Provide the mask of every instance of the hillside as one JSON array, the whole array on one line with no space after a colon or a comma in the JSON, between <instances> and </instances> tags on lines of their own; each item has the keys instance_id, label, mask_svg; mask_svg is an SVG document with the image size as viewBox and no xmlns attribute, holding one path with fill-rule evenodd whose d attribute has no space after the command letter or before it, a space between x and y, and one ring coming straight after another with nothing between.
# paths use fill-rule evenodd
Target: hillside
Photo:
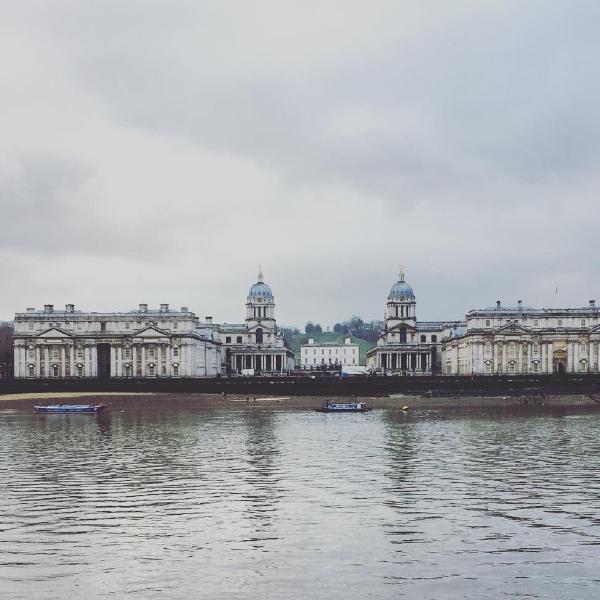
<instances>
[{"instance_id":1,"label":"hillside","mask_svg":"<svg viewBox=\"0 0 600 600\"><path fill-rule=\"evenodd\" d=\"M291 348L294 353L296 364L300 365L300 346L307 343L309 338L314 339L316 343L334 343L343 344L345 339L348 335L332 333L315 333L308 335L303 333L292 336L291 343ZM370 342L354 336L350 336L353 342L359 344L360 360L360 364L366 364L366 353L374 345Z\"/></svg>"}]
</instances>

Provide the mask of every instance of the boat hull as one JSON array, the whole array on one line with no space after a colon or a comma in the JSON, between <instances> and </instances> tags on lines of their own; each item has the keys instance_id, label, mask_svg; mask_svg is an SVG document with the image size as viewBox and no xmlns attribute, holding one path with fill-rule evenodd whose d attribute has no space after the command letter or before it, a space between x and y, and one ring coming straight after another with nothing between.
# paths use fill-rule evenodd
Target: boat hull
<instances>
[{"instance_id":1,"label":"boat hull","mask_svg":"<svg viewBox=\"0 0 600 600\"><path fill-rule=\"evenodd\" d=\"M334 409L323 407L321 407L316 409L317 412L332 413L349 413L347 412L355 413L359 413L368 412L372 410L372 408L364 407L366 408L354 408L338 409Z\"/></svg>"},{"instance_id":2,"label":"boat hull","mask_svg":"<svg viewBox=\"0 0 600 600\"><path fill-rule=\"evenodd\" d=\"M102 405L49 405L47 406L35 406L34 408L36 413L47 414L81 413L86 414L94 414L99 412L105 407Z\"/></svg>"}]
</instances>

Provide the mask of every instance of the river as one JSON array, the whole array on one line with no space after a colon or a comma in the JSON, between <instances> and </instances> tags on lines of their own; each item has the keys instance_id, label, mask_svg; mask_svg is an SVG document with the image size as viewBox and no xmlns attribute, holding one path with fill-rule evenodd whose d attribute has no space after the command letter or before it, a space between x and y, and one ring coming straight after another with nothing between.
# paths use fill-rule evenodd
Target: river
<instances>
[{"instance_id":1,"label":"river","mask_svg":"<svg viewBox=\"0 0 600 600\"><path fill-rule=\"evenodd\" d=\"M29 407L0 409L0 597L15 600L87 600L100 598L181 599L308 599L317 600L381 598L441 599L500 598L580 599L600 597L600 414L557 416L533 410L530 415L500 417L478 412L452 415L447 412L378 410L365 414L327 414L273 407L179 407L174 410L133 400L116 402L102 415L34 415Z\"/></svg>"}]
</instances>

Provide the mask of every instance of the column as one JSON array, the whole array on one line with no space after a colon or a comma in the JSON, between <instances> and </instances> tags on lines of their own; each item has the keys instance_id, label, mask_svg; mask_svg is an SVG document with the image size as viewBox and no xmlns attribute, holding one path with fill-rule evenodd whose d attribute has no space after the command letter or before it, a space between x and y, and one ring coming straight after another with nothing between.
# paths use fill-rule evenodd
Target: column
<instances>
[{"instance_id":1,"label":"column","mask_svg":"<svg viewBox=\"0 0 600 600\"><path fill-rule=\"evenodd\" d=\"M41 377L41 356L40 347L36 345L35 350L35 374L37 378Z\"/></svg>"},{"instance_id":2,"label":"column","mask_svg":"<svg viewBox=\"0 0 600 600\"><path fill-rule=\"evenodd\" d=\"M45 376L47 379L50 375L50 346L46 344L44 353L45 357Z\"/></svg>"},{"instance_id":3,"label":"column","mask_svg":"<svg viewBox=\"0 0 600 600\"><path fill-rule=\"evenodd\" d=\"M172 376L172 351L170 343L165 344L166 362L166 368L167 376L170 377Z\"/></svg>"},{"instance_id":4,"label":"column","mask_svg":"<svg viewBox=\"0 0 600 600\"><path fill-rule=\"evenodd\" d=\"M75 360L75 347L74 343L71 343L70 347L69 347L71 371L72 372L70 374L72 378L75 374L77 370L76 371Z\"/></svg>"},{"instance_id":5,"label":"column","mask_svg":"<svg viewBox=\"0 0 600 600\"><path fill-rule=\"evenodd\" d=\"M137 345L133 344L132 345L132 364L131 373L133 377L137 377Z\"/></svg>"},{"instance_id":6,"label":"column","mask_svg":"<svg viewBox=\"0 0 600 600\"><path fill-rule=\"evenodd\" d=\"M116 370L116 350L115 346L111 343L110 350L110 366L109 373L110 377L114 377L117 375Z\"/></svg>"},{"instance_id":7,"label":"column","mask_svg":"<svg viewBox=\"0 0 600 600\"><path fill-rule=\"evenodd\" d=\"M95 345L91 347L91 358L92 362L91 369L92 376L96 377L98 376L97 369L97 348Z\"/></svg>"},{"instance_id":8,"label":"column","mask_svg":"<svg viewBox=\"0 0 600 600\"><path fill-rule=\"evenodd\" d=\"M62 345L61 348L61 377L64 378L66 377L66 349L64 345Z\"/></svg>"},{"instance_id":9,"label":"column","mask_svg":"<svg viewBox=\"0 0 600 600\"><path fill-rule=\"evenodd\" d=\"M553 370L553 342L549 342L547 345L547 357L548 363L547 372L552 374Z\"/></svg>"},{"instance_id":10,"label":"column","mask_svg":"<svg viewBox=\"0 0 600 600\"><path fill-rule=\"evenodd\" d=\"M572 372L573 357L572 354L572 346L570 341L567 341L567 360L566 371L568 372Z\"/></svg>"},{"instance_id":11,"label":"column","mask_svg":"<svg viewBox=\"0 0 600 600\"><path fill-rule=\"evenodd\" d=\"M517 365L516 373L518 374L522 373L522 363L523 347L522 342L520 339L517 343L517 351L516 355Z\"/></svg>"}]
</instances>

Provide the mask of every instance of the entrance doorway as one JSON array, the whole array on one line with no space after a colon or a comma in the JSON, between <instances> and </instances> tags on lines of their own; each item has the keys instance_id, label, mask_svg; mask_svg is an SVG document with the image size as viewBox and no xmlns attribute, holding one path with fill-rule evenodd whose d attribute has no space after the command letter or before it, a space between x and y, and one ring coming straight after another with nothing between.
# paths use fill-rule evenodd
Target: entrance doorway
<instances>
[{"instance_id":1,"label":"entrance doorway","mask_svg":"<svg viewBox=\"0 0 600 600\"><path fill-rule=\"evenodd\" d=\"M96 350L97 348L97 374L98 378L105 379L109 378L111 369L110 360L110 344L98 344Z\"/></svg>"},{"instance_id":2,"label":"entrance doorway","mask_svg":"<svg viewBox=\"0 0 600 600\"><path fill-rule=\"evenodd\" d=\"M566 364L567 358L565 350L556 350L553 354L553 373L561 375L566 372Z\"/></svg>"}]
</instances>

